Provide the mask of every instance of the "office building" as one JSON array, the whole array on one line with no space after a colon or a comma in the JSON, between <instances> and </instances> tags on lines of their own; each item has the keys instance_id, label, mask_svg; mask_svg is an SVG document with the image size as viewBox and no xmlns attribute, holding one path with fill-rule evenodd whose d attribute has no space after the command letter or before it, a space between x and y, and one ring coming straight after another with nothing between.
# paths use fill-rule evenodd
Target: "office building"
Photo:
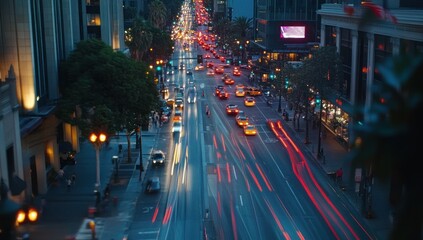
<instances>
[{"instance_id":1,"label":"office building","mask_svg":"<svg viewBox=\"0 0 423 240\"><path fill-rule=\"evenodd\" d=\"M57 101L60 97L59 86L59 65L69 54L81 40L92 38L100 39L117 51L123 50L124 46L123 35L123 19L122 0L89 0L69 1L59 0L37 1L15 0L1 0L0 5L0 84L1 89L0 138L0 175L9 187L13 187L11 180L16 176L25 182L26 186L25 190L15 194L17 199L23 201L29 198L46 192L60 167L59 154L59 143L69 142L75 150L79 150L79 136L77 128L63 123L55 117L54 113Z\"/></svg>"}]
</instances>

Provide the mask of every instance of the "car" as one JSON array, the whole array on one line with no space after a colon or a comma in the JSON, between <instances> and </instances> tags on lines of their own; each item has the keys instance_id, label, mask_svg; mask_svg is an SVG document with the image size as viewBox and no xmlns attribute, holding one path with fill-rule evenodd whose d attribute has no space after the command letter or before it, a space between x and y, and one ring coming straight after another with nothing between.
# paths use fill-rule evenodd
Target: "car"
<instances>
[{"instance_id":1,"label":"car","mask_svg":"<svg viewBox=\"0 0 423 240\"><path fill-rule=\"evenodd\" d=\"M244 133L247 136L253 136L257 134L257 130L256 126L252 124L249 124L243 127Z\"/></svg>"},{"instance_id":2,"label":"car","mask_svg":"<svg viewBox=\"0 0 423 240\"><path fill-rule=\"evenodd\" d=\"M60 163L61 167L64 167L66 165L76 165L77 161L76 160L76 152L77 151L73 150L72 145L70 142L64 141L59 143L59 153Z\"/></svg>"},{"instance_id":3,"label":"car","mask_svg":"<svg viewBox=\"0 0 423 240\"><path fill-rule=\"evenodd\" d=\"M215 68L215 74L223 74L224 72L224 68L220 66L219 66Z\"/></svg>"},{"instance_id":4,"label":"car","mask_svg":"<svg viewBox=\"0 0 423 240\"><path fill-rule=\"evenodd\" d=\"M213 68L214 64L214 63L210 61L211 62L207 62L206 66L208 67L206 68Z\"/></svg>"},{"instance_id":5,"label":"car","mask_svg":"<svg viewBox=\"0 0 423 240\"><path fill-rule=\"evenodd\" d=\"M192 69L187 69L186 72L187 75L192 75L193 73L192 74Z\"/></svg>"},{"instance_id":6,"label":"car","mask_svg":"<svg viewBox=\"0 0 423 240\"><path fill-rule=\"evenodd\" d=\"M232 78L226 78L224 81L225 84L228 85L233 85L235 82L236 81Z\"/></svg>"},{"instance_id":7,"label":"car","mask_svg":"<svg viewBox=\"0 0 423 240\"><path fill-rule=\"evenodd\" d=\"M229 115L237 115L239 111L238 105L234 104L227 104L226 107L226 113Z\"/></svg>"},{"instance_id":8,"label":"car","mask_svg":"<svg viewBox=\"0 0 423 240\"><path fill-rule=\"evenodd\" d=\"M203 65L202 64L198 64L200 65L195 66L194 70L196 71L200 71L205 69Z\"/></svg>"},{"instance_id":9,"label":"car","mask_svg":"<svg viewBox=\"0 0 423 240\"><path fill-rule=\"evenodd\" d=\"M173 98L169 98L166 100L166 104L168 107L172 107L173 108L175 103L175 99Z\"/></svg>"},{"instance_id":10,"label":"car","mask_svg":"<svg viewBox=\"0 0 423 240\"><path fill-rule=\"evenodd\" d=\"M169 107L167 106L165 107L161 107L160 110L161 114L168 117L171 115L172 111L173 110Z\"/></svg>"},{"instance_id":11,"label":"car","mask_svg":"<svg viewBox=\"0 0 423 240\"><path fill-rule=\"evenodd\" d=\"M146 192L149 193L159 192L161 190L161 186L159 177L150 177L147 181L146 188Z\"/></svg>"},{"instance_id":12,"label":"car","mask_svg":"<svg viewBox=\"0 0 423 240\"><path fill-rule=\"evenodd\" d=\"M194 87L190 87L187 92L187 102L190 103L195 103L196 101L196 97L197 93L196 92L196 88Z\"/></svg>"},{"instance_id":13,"label":"car","mask_svg":"<svg viewBox=\"0 0 423 240\"><path fill-rule=\"evenodd\" d=\"M183 98L177 98L176 100L175 98L174 108L177 109L183 109L184 107L184 103Z\"/></svg>"},{"instance_id":14,"label":"car","mask_svg":"<svg viewBox=\"0 0 423 240\"><path fill-rule=\"evenodd\" d=\"M245 97L245 92L243 87L241 88L237 87L235 91L235 96L238 97Z\"/></svg>"},{"instance_id":15,"label":"car","mask_svg":"<svg viewBox=\"0 0 423 240\"><path fill-rule=\"evenodd\" d=\"M220 91L224 90L226 88L222 85L219 85L215 87L215 92L216 96L219 96Z\"/></svg>"},{"instance_id":16,"label":"car","mask_svg":"<svg viewBox=\"0 0 423 240\"><path fill-rule=\"evenodd\" d=\"M222 56L219 58L221 62L225 62L226 58L225 60L225 57Z\"/></svg>"},{"instance_id":17,"label":"car","mask_svg":"<svg viewBox=\"0 0 423 240\"><path fill-rule=\"evenodd\" d=\"M224 99L228 99L229 97L229 93L227 91L223 90L222 90L219 92L219 96L218 94L219 99L223 100Z\"/></svg>"},{"instance_id":18,"label":"car","mask_svg":"<svg viewBox=\"0 0 423 240\"><path fill-rule=\"evenodd\" d=\"M208 69L207 74L207 75L211 76L209 75L214 75L215 73L213 69Z\"/></svg>"},{"instance_id":19,"label":"car","mask_svg":"<svg viewBox=\"0 0 423 240\"><path fill-rule=\"evenodd\" d=\"M249 118L245 115L240 115L238 114L235 119L238 126L241 127L247 126L249 123Z\"/></svg>"},{"instance_id":20,"label":"car","mask_svg":"<svg viewBox=\"0 0 423 240\"><path fill-rule=\"evenodd\" d=\"M241 76L241 72L238 68L234 68L233 73L234 76Z\"/></svg>"},{"instance_id":21,"label":"car","mask_svg":"<svg viewBox=\"0 0 423 240\"><path fill-rule=\"evenodd\" d=\"M180 121L178 122L182 121L182 114L183 114L181 110L176 110L173 117L173 121L175 122Z\"/></svg>"},{"instance_id":22,"label":"car","mask_svg":"<svg viewBox=\"0 0 423 240\"><path fill-rule=\"evenodd\" d=\"M256 102L254 97L245 97L244 101L244 105L248 107L256 106L255 105Z\"/></svg>"},{"instance_id":23,"label":"car","mask_svg":"<svg viewBox=\"0 0 423 240\"><path fill-rule=\"evenodd\" d=\"M230 76L226 73L225 72L221 78L222 82L223 82L228 78L230 78Z\"/></svg>"},{"instance_id":24,"label":"car","mask_svg":"<svg viewBox=\"0 0 423 240\"><path fill-rule=\"evenodd\" d=\"M182 130L182 122L178 121L180 122L173 122L172 131L174 133L180 133Z\"/></svg>"},{"instance_id":25,"label":"car","mask_svg":"<svg viewBox=\"0 0 423 240\"><path fill-rule=\"evenodd\" d=\"M246 94L252 96L258 96L262 95L262 93L260 89L253 87L247 87L246 89L245 87Z\"/></svg>"},{"instance_id":26,"label":"car","mask_svg":"<svg viewBox=\"0 0 423 240\"><path fill-rule=\"evenodd\" d=\"M166 74L169 75L173 75L174 74L174 70L172 69L168 69L170 70L167 70Z\"/></svg>"},{"instance_id":27,"label":"car","mask_svg":"<svg viewBox=\"0 0 423 240\"><path fill-rule=\"evenodd\" d=\"M150 160L153 166L157 166L162 165L165 163L165 153L161 150L155 150L151 152Z\"/></svg>"}]
</instances>

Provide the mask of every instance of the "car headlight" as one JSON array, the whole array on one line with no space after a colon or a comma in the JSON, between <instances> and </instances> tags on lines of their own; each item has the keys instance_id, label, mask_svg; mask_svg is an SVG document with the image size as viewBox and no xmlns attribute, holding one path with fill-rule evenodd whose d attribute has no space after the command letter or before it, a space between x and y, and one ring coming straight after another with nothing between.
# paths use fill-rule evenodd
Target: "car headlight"
<instances>
[{"instance_id":1,"label":"car headlight","mask_svg":"<svg viewBox=\"0 0 423 240\"><path fill-rule=\"evenodd\" d=\"M165 161L161 160L160 163L163 163Z\"/></svg>"},{"instance_id":2,"label":"car headlight","mask_svg":"<svg viewBox=\"0 0 423 240\"><path fill-rule=\"evenodd\" d=\"M156 160L153 160L153 163L156 163Z\"/></svg>"}]
</instances>

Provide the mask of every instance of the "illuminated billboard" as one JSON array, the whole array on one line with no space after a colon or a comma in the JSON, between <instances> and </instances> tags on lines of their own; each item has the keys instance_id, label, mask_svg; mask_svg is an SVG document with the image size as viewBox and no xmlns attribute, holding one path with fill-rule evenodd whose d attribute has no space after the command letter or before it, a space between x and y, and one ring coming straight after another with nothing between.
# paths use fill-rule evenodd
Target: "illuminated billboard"
<instances>
[{"instance_id":1,"label":"illuminated billboard","mask_svg":"<svg viewBox=\"0 0 423 240\"><path fill-rule=\"evenodd\" d=\"M280 26L280 38L283 39L304 39L305 37L305 26Z\"/></svg>"}]
</instances>

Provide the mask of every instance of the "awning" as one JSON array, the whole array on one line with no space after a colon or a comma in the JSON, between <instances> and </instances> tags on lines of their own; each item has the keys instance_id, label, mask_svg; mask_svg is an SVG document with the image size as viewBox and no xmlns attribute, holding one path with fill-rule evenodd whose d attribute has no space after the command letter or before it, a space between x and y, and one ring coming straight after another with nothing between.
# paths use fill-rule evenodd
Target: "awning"
<instances>
[{"instance_id":1,"label":"awning","mask_svg":"<svg viewBox=\"0 0 423 240\"><path fill-rule=\"evenodd\" d=\"M15 196L20 194L25 190L27 185L25 181L20 178L19 176L15 175L12 179L9 185L10 185L10 191L12 196Z\"/></svg>"}]
</instances>

